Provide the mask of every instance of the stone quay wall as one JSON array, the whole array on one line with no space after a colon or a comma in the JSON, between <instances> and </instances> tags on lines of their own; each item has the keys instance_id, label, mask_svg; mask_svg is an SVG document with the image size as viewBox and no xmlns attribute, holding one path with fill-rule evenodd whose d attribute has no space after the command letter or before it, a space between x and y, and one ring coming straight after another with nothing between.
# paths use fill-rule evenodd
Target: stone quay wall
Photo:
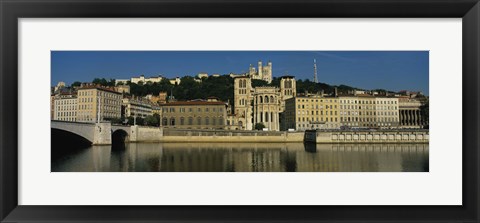
<instances>
[{"instance_id":1,"label":"stone quay wall","mask_svg":"<svg viewBox=\"0 0 480 223\"><path fill-rule=\"evenodd\" d=\"M248 131L226 130L189 130L169 129L134 126L135 130L130 132L136 136L130 136L130 141L133 142L217 142L228 143L251 142L303 142L304 138L304 132L290 132L268 131Z\"/></svg>"},{"instance_id":2,"label":"stone quay wall","mask_svg":"<svg viewBox=\"0 0 480 223\"><path fill-rule=\"evenodd\" d=\"M429 143L429 134L428 130L399 130L365 131L336 131L314 130L308 130L304 132L268 131L253 131L231 130L210 130L166 129L155 127L131 126L130 137L129 135L130 142L210 142L233 143L265 142L270 143L306 142L319 143L341 143L346 144L351 143L355 144L362 143Z\"/></svg>"},{"instance_id":3,"label":"stone quay wall","mask_svg":"<svg viewBox=\"0 0 480 223\"><path fill-rule=\"evenodd\" d=\"M429 143L429 130L393 130L371 131L331 131L309 130L305 131L305 142L320 143L351 143L355 144L364 143L383 143L381 144L390 143Z\"/></svg>"}]
</instances>

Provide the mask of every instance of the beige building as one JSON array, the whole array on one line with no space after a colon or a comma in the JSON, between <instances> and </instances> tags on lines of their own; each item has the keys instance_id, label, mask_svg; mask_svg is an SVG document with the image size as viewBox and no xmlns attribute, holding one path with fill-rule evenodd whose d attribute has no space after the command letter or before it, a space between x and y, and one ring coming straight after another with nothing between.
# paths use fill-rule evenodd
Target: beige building
<instances>
[{"instance_id":1,"label":"beige building","mask_svg":"<svg viewBox=\"0 0 480 223\"><path fill-rule=\"evenodd\" d=\"M253 130L253 111L252 102L253 98L252 94L253 90L251 83L251 78L246 76L234 77L234 113L237 119L235 123L242 127L240 130Z\"/></svg>"},{"instance_id":2,"label":"beige building","mask_svg":"<svg viewBox=\"0 0 480 223\"><path fill-rule=\"evenodd\" d=\"M123 118L124 117L138 117L145 118L146 116L153 115L152 108L152 104L147 100L142 98L136 97L126 97L122 99Z\"/></svg>"},{"instance_id":3,"label":"beige building","mask_svg":"<svg viewBox=\"0 0 480 223\"><path fill-rule=\"evenodd\" d=\"M66 121L75 122L77 118L77 99L76 95L72 94L60 94L56 96L55 95L54 104L54 110L53 114L54 114L53 120Z\"/></svg>"},{"instance_id":4,"label":"beige building","mask_svg":"<svg viewBox=\"0 0 480 223\"><path fill-rule=\"evenodd\" d=\"M118 86L114 87L115 91L117 91L117 92L125 94L125 93L129 94L130 92L130 86L128 85L124 85L120 84L122 85L116 85Z\"/></svg>"},{"instance_id":5,"label":"beige building","mask_svg":"<svg viewBox=\"0 0 480 223\"><path fill-rule=\"evenodd\" d=\"M279 90L275 87L256 87L253 94L254 102L254 109L253 107L254 115L254 125L258 123L262 123L268 130L273 131L279 131L280 129L279 115L280 107L280 94Z\"/></svg>"},{"instance_id":6,"label":"beige building","mask_svg":"<svg viewBox=\"0 0 480 223\"><path fill-rule=\"evenodd\" d=\"M372 128L376 127L376 100L374 96L368 95L357 96L351 95L353 96L339 96L339 110L340 120L342 127L347 128Z\"/></svg>"},{"instance_id":7,"label":"beige building","mask_svg":"<svg viewBox=\"0 0 480 223\"><path fill-rule=\"evenodd\" d=\"M399 97L399 127L402 128L422 128L427 125L426 121L426 117L422 114L421 108L422 106L422 102L413 98L410 98L410 96L402 96L404 97Z\"/></svg>"},{"instance_id":8,"label":"beige building","mask_svg":"<svg viewBox=\"0 0 480 223\"><path fill-rule=\"evenodd\" d=\"M158 96L152 95L150 94L145 97L153 103L158 104L162 104L166 103L167 97L167 92L159 92Z\"/></svg>"},{"instance_id":9,"label":"beige building","mask_svg":"<svg viewBox=\"0 0 480 223\"><path fill-rule=\"evenodd\" d=\"M269 61L267 65L263 66L262 61L258 61L258 68L253 67L251 63L249 69L249 76L253 79L257 79L266 81L269 83L271 83L273 75L272 74L272 63Z\"/></svg>"},{"instance_id":10,"label":"beige building","mask_svg":"<svg viewBox=\"0 0 480 223\"><path fill-rule=\"evenodd\" d=\"M227 116L226 107L227 106L225 102L211 100L209 101L180 101L168 103L160 105L162 108L161 125L166 128L193 129L225 129Z\"/></svg>"},{"instance_id":11,"label":"beige building","mask_svg":"<svg viewBox=\"0 0 480 223\"><path fill-rule=\"evenodd\" d=\"M392 97L377 97L366 94L357 94L359 95L343 96L339 96L340 104L340 120L343 127L348 128L397 128L399 123L398 98Z\"/></svg>"},{"instance_id":12,"label":"beige building","mask_svg":"<svg viewBox=\"0 0 480 223\"><path fill-rule=\"evenodd\" d=\"M94 122L103 121L115 118L121 118L122 94L111 89L95 86L85 86L78 89L77 98L78 98L77 105L77 121L82 122Z\"/></svg>"},{"instance_id":13,"label":"beige building","mask_svg":"<svg viewBox=\"0 0 480 223\"><path fill-rule=\"evenodd\" d=\"M339 129L341 125L338 111L339 107L339 99L335 97L326 97L319 95L313 95L311 96L299 96L287 99L285 102L285 110L284 114L285 118L285 130L290 129L300 130L323 129Z\"/></svg>"},{"instance_id":14,"label":"beige building","mask_svg":"<svg viewBox=\"0 0 480 223\"><path fill-rule=\"evenodd\" d=\"M378 128L397 128L399 125L399 105L398 98L392 97L377 97L375 98L376 102L376 115L377 123L376 123Z\"/></svg>"},{"instance_id":15,"label":"beige building","mask_svg":"<svg viewBox=\"0 0 480 223\"><path fill-rule=\"evenodd\" d=\"M233 112L235 119L232 123L237 128L241 130L253 130L256 123L263 123L268 130L278 131L283 128L283 112L285 109L285 100L296 96L296 82L294 76L282 76L280 82L280 88L274 87L260 87L252 88L252 76L237 76L234 80L234 108ZM265 96L269 96L267 100L265 100ZM271 97L273 97L273 101L272 103Z\"/></svg>"}]
</instances>

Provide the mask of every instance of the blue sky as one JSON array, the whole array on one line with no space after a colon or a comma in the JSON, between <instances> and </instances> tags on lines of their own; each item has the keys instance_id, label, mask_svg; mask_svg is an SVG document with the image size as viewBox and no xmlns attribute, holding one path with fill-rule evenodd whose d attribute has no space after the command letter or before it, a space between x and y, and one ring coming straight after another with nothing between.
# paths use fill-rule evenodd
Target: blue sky
<instances>
[{"instance_id":1,"label":"blue sky","mask_svg":"<svg viewBox=\"0 0 480 223\"><path fill-rule=\"evenodd\" d=\"M313 80L313 59L316 59L319 82L335 85L343 84L364 89L372 89L381 88L395 91L404 90L421 91L428 96L429 82L429 51L423 51L51 51L51 82L52 86L61 81L71 84L75 81L90 82L96 77L110 79L124 79L143 74L147 77L159 75L170 78L188 75L193 76L201 72L225 74L247 72L250 64L256 65L259 59L266 63L270 60L273 64L273 76L292 75L299 79L308 79Z\"/></svg>"}]
</instances>

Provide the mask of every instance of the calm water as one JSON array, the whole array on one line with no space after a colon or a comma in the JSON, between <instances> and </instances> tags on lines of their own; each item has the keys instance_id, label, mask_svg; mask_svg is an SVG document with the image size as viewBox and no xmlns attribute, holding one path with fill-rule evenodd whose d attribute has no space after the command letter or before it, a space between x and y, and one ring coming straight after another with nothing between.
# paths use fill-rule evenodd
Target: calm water
<instances>
[{"instance_id":1,"label":"calm water","mask_svg":"<svg viewBox=\"0 0 480 223\"><path fill-rule=\"evenodd\" d=\"M429 149L428 144L398 144L376 145L355 144L347 145L332 144L306 145L299 143L259 143L255 144L249 143L242 144L234 143L229 144L219 143L132 143L126 145L125 149L112 151L111 146L94 146L67 154L53 160L52 165L52 172L68 171L73 172L192 172L311 172L356 172L360 171L373 172L381 171L392 172L429 172Z\"/></svg>"}]
</instances>

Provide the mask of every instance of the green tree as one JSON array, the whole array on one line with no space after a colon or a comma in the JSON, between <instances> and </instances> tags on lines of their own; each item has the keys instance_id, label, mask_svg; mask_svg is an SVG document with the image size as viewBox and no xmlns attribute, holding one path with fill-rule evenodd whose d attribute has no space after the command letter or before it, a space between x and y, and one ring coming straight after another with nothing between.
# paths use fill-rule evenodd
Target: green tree
<instances>
[{"instance_id":1,"label":"green tree","mask_svg":"<svg viewBox=\"0 0 480 223\"><path fill-rule=\"evenodd\" d=\"M261 130L266 127L265 126L263 123L256 123L254 127L256 130Z\"/></svg>"},{"instance_id":2,"label":"green tree","mask_svg":"<svg viewBox=\"0 0 480 223\"><path fill-rule=\"evenodd\" d=\"M153 116L149 115L150 116L145 117L144 122L145 125L150 126L158 126L159 120Z\"/></svg>"},{"instance_id":3,"label":"green tree","mask_svg":"<svg viewBox=\"0 0 480 223\"><path fill-rule=\"evenodd\" d=\"M91 82L94 84L97 84L103 86L108 86L108 83L106 79L104 78L99 79L101 78L93 78L95 79Z\"/></svg>"},{"instance_id":4,"label":"green tree","mask_svg":"<svg viewBox=\"0 0 480 223\"><path fill-rule=\"evenodd\" d=\"M71 86L72 87L77 87L81 86L81 82L77 81L76 81L72 83Z\"/></svg>"}]
</instances>

